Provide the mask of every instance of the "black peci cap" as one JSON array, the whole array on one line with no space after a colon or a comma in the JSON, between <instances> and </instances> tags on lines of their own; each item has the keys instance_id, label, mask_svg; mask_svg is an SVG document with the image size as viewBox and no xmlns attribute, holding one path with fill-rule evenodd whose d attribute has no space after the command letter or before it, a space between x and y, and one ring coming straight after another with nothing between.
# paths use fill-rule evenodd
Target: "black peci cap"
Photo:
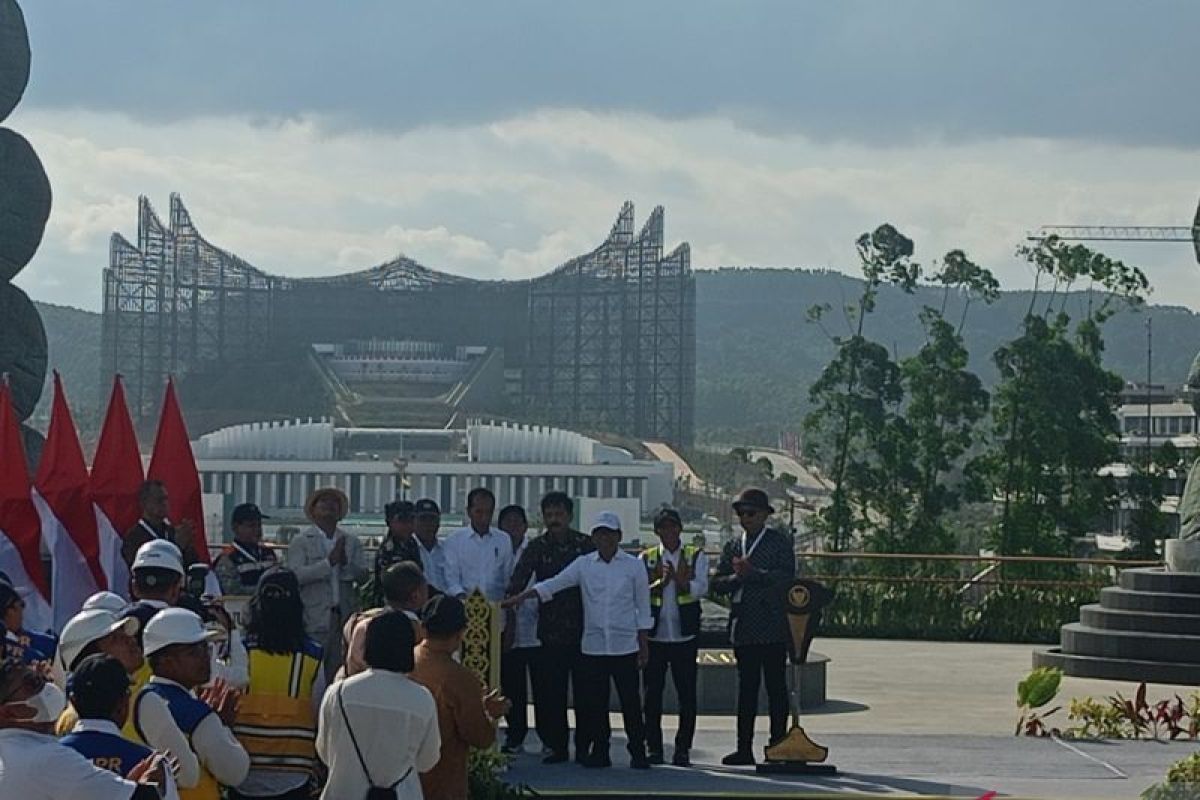
<instances>
[{"instance_id":1,"label":"black peci cap","mask_svg":"<svg viewBox=\"0 0 1200 800\"><path fill-rule=\"evenodd\" d=\"M231 525L237 525L246 522L260 521L264 519L271 519L266 515L264 515L256 504L250 503L245 503L239 505L234 508L231 516Z\"/></svg>"},{"instance_id":2,"label":"black peci cap","mask_svg":"<svg viewBox=\"0 0 1200 800\"><path fill-rule=\"evenodd\" d=\"M419 516L425 514L440 515L440 508L436 501L429 498L422 498L414 504L414 513Z\"/></svg>"},{"instance_id":3,"label":"black peci cap","mask_svg":"<svg viewBox=\"0 0 1200 800\"><path fill-rule=\"evenodd\" d=\"M101 653L96 653L83 659L70 674L67 681L67 695L74 701L77 697L90 698L98 695L104 698L120 698L130 687L130 679L122 663L114 657Z\"/></svg>"},{"instance_id":4,"label":"black peci cap","mask_svg":"<svg viewBox=\"0 0 1200 800\"><path fill-rule=\"evenodd\" d=\"M421 618L426 631L433 636L454 634L466 628L467 621L464 604L458 598L445 594L439 594L429 600L422 609Z\"/></svg>"},{"instance_id":5,"label":"black peci cap","mask_svg":"<svg viewBox=\"0 0 1200 800\"><path fill-rule=\"evenodd\" d=\"M678 511L672 508L662 508L657 513L654 518L653 524L655 531L663 524L667 522L672 522L681 528L683 527L682 520Z\"/></svg>"},{"instance_id":6,"label":"black peci cap","mask_svg":"<svg viewBox=\"0 0 1200 800\"><path fill-rule=\"evenodd\" d=\"M385 507L385 521L390 521L396 519L409 519L415 516L416 512L416 508L413 502L405 500L398 500L387 504Z\"/></svg>"}]
</instances>

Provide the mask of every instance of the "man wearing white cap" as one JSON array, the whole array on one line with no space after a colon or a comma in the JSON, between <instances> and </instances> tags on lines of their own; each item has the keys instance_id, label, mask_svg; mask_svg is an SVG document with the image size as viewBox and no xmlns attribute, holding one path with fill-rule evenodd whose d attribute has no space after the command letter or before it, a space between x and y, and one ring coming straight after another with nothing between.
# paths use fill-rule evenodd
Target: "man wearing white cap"
<instances>
[{"instance_id":1,"label":"man wearing white cap","mask_svg":"<svg viewBox=\"0 0 1200 800\"><path fill-rule=\"evenodd\" d=\"M648 632L653 626L648 575L642 561L620 549L621 523L616 513L605 511L597 515L591 527L591 535L597 551L579 556L558 574L502 602L503 607L513 606L536 594L545 603L561 590L579 586L583 599L584 623L579 674L585 708L577 708L578 741L577 750L585 753L582 763L588 767L611 767L607 727L604 723L607 718L610 681L617 686L632 768L648 769L638 670L645 666L648 656Z\"/></svg>"},{"instance_id":2,"label":"man wearing white cap","mask_svg":"<svg viewBox=\"0 0 1200 800\"><path fill-rule=\"evenodd\" d=\"M107 610L115 614L120 614L129 603L126 599L115 593L110 591L99 591L90 596L83 604L82 610L102 609Z\"/></svg>"},{"instance_id":3,"label":"man wearing white cap","mask_svg":"<svg viewBox=\"0 0 1200 800\"><path fill-rule=\"evenodd\" d=\"M104 609L93 608L82 611L71 618L63 628L58 656L55 666L55 679L61 688L65 688L68 676L86 658L96 653L115 657L126 670L135 688L140 688L149 677L148 669L143 672L144 658L136 637L141 624L134 618L122 618ZM69 705L59 717L56 727L56 734L62 736L72 731L79 719L75 709ZM134 733L131 722L126 721L125 734L131 737Z\"/></svg>"},{"instance_id":4,"label":"man wearing white cap","mask_svg":"<svg viewBox=\"0 0 1200 800\"><path fill-rule=\"evenodd\" d=\"M153 675L134 701L133 720L139 738L153 749L170 753L178 762L177 780L183 800L219 800L220 785L236 786L245 779L250 767L249 756L230 730L236 716L237 695L223 687L214 687L202 701L194 691L210 681L211 674L210 641L215 634L205 628L199 616L184 609L172 608L161 611L149 620L143 634L143 647Z\"/></svg>"},{"instance_id":5,"label":"man wearing white cap","mask_svg":"<svg viewBox=\"0 0 1200 800\"><path fill-rule=\"evenodd\" d=\"M143 631L150 619L162 610L173 607L180 603L184 576L182 557L176 546L164 540L154 540L139 547L132 569L134 597L138 600L123 611L121 615L137 618ZM213 677L243 688L248 682L248 657L239 632L222 608L214 607L209 610L221 612L213 615L228 633L228 663L221 663L214 650ZM135 680L135 691L144 683Z\"/></svg>"},{"instance_id":6,"label":"man wearing white cap","mask_svg":"<svg viewBox=\"0 0 1200 800\"><path fill-rule=\"evenodd\" d=\"M132 618L120 618L112 612L102 609L89 609L80 612L70 619L63 628L59 651L59 666L65 675L73 671L78 663L88 656L99 653L109 655L119 660L131 675L143 664L143 655L135 638L140 626L137 620Z\"/></svg>"}]
</instances>

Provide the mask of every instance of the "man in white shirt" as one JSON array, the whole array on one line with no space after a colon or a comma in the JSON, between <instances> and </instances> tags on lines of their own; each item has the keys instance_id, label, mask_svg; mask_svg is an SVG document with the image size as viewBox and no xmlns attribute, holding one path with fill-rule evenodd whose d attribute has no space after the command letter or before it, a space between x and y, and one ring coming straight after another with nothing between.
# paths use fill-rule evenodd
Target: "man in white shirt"
<instances>
[{"instance_id":1,"label":"man in white shirt","mask_svg":"<svg viewBox=\"0 0 1200 800\"><path fill-rule=\"evenodd\" d=\"M641 556L650 578L651 606L656 623L649 637L649 658L645 671L645 716L649 760L654 764L663 764L662 700L667 670L670 669L679 705L679 724L672 763L677 766L690 766L690 750L694 735L697 710L697 671L698 637L700 626L700 601L708 592L708 559L702 548L682 544L682 521L677 511L667 508L655 515L654 527L661 544L646 549Z\"/></svg>"},{"instance_id":2,"label":"man in white shirt","mask_svg":"<svg viewBox=\"0 0 1200 800\"><path fill-rule=\"evenodd\" d=\"M440 525L440 508L434 500L427 498L417 500L414 506L414 534L417 539L421 565L431 590L430 594L445 591L446 584L445 567L445 549L439 541L438 536Z\"/></svg>"},{"instance_id":3,"label":"man in white shirt","mask_svg":"<svg viewBox=\"0 0 1200 800\"><path fill-rule=\"evenodd\" d=\"M143 636L143 647L153 675L134 700L133 720L135 729L147 745L156 750L169 752L178 763L177 782L181 789L193 790L189 797L217 800L220 785L237 787L246 779L250 765L249 756L231 730L237 707L237 694L219 690L211 690L203 701L194 692L211 678L210 641L214 634L206 629L197 615L184 609L172 608L158 612L147 624Z\"/></svg>"},{"instance_id":4,"label":"man in white shirt","mask_svg":"<svg viewBox=\"0 0 1200 800\"><path fill-rule=\"evenodd\" d=\"M0 797L24 800L59 800L64 797L82 800L159 800L168 785L165 764L160 756L153 756L134 767L125 778L97 766L74 750L64 746L51 736L55 721L65 707L66 698L62 690L28 666L14 659L0 659Z\"/></svg>"},{"instance_id":5,"label":"man in white shirt","mask_svg":"<svg viewBox=\"0 0 1200 800\"><path fill-rule=\"evenodd\" d=\"M300 584L306 635L324 646L326 678L331 680L340 666L343 651L341 639L345 621L359 609L357 583L365 581L370 574L364 549L358 539L340 528L339 523L349 511L349 499L337 488L327 487L315 490L306 503L305 510L313 525L299 532L290 542L285 560L286 566L296 574Z\"/></svg>"},{"instance_id":6,"label":"man in white shirt","mask_svg":"<svg viewBox=\"0 0 1200 800\"><path fill-rule=\"evenodd\" d=\"M455 531L445 542L445 592L463 600L477 588L492 602L503 600L514 565L511 543L507 535L491 525L495 509L495 495L486 487L477 487L468 494L467 505L468 525Z\"/></svg>"},{"instance_id":7,"label":"man in white shirt","mask_svg":"<svg viewBox=\"0 0 1200 800\"><path fill-rule=\"evenodd\" d=\"M584 628L579 676L586 701L583 708L576 708L582 748L588 753L582 763L587 767L611 767L608 736L604 723L607 717L610 680L615 685L619 696L632 767L642 770L650 766L646 753L639 685L639 671L648 660L648 631L653 627L649 583L644 565L638 558L620 550L621 530L619 516L605 510L597 515L591 527L591 535L597 550L578 557L560 573L505 601L505 607L514 606L534 595L546 602L561 590L577 586L581 589L584 612Z\"/></svg>"},{"instance_id":8,"label":"man in white shirt","mask_svg":"<svg viewBox=\"0 0 1200 800\"><path fill-rule=\"evenodd\" d=\"M530 598L515 609L506 609L506 621L501 662L501 692L512 704L506 719L506 734L502 752L511 754L522 752L523 743L528 731L527 707L529 683L538 660L540 645L538 637L538 600ZM509 505L500 511L497 519L500 529L508 535L512 543L514 564L520 559L529 546L527 515L520 505ZM534 705L535 726L545 747L545 728L538 705ZM534 583L532 576L525 588Z\"/></svg>"}]
</instances>

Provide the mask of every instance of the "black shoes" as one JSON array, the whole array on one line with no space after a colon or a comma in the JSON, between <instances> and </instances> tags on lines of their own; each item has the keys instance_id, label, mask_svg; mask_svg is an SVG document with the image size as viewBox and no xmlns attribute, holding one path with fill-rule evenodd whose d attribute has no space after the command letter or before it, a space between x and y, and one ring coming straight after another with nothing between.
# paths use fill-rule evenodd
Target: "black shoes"
<instances>
[{"instance_id":1,"label":"black shoes","mask_svg":"<svg viewBox=\"0 0 1200 800\"><path fill-rule=\"evenodd\" d=\"M584 758L581 763L585 768L607 768L613 765L607 752L594 751Z\"/></svg>"},{"instance_id":2,"label":"black shoes","mask_svg":"<svg viewBox=\"0 0 1200 800\"><path fill-rule=\"evenodd\" d=\"M635 754L631 755L630 766L634 769L638 769L642 770L651 768L651 761L646 755L640 754ZM661 756L659 755L660 760L656 763L662 763Z\"/></svg>"},{"instance_id":3,"label":"black shoes","mask_svg":"<svg viewBox=\"0 0 1200 800\"><path fill-rule=\"evenodd\" d=\"M679 767L690 767L691 765L689 751L685 749L681 749L677 748L672 759L672 765Z\"/></svg>"},{"instance_id":4,"label":"black shoes","mask_svg":"<svg viewBox=\"0 0 1200 800\"><path fill-rule=\"evenodd\" d=\"M721 764L728 766L754 766L756 762L752 751L747 749L739 749L722 758Z\"/></svg>"},{"instance_id":5,"label":"black shoes","mask_svg":"<svg viewBox=\"0 0 1200 800\"><path fill-rule=\"evenodd\" d=\"M664 755L661 750L650 750L645 758L651 765L661 765L665 763Z\"/></svg>"},{"instance_id":6,"label":"black shoes","mask_svg":"<svg viewBox=\"0 0 1200 800\"><path fill-rule=\"evenodd\" d=\"M554 764L563 763L567 761L569 757L566 751L552 751L542 759L542 764Z\"/></svg>"}]
</instances>

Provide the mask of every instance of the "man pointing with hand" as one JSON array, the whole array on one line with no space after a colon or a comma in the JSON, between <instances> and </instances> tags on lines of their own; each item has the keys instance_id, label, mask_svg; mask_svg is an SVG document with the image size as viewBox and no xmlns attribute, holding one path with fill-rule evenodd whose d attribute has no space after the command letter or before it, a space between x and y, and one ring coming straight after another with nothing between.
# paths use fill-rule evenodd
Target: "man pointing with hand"
<instances>
[{"instance_id":1,"label":"man pointing with hand","mask_svg":"<svg viewBox=\"0 0 1200 800\"><path fill-rule=\"evenodd\" d=\"M578 737L577 748L585 753L582 763L587 767L610 767L609 732L606 724L610 681L617 687L632 766L641 770L649 767L645 744L645 732L640 700L639 671L648 661L648 632L653 626L648 575L641 560L621 550L619 544L622 536L620 518L611 511L598 513L591 527L591 534L596 550L575 559L560 573L504 601L503 606L514 606L536 594L544 603L561 591L574 587L581 588L584 614L581 663L578 670L583 708L577 708Z\"/></svg>"}]
</instances>

